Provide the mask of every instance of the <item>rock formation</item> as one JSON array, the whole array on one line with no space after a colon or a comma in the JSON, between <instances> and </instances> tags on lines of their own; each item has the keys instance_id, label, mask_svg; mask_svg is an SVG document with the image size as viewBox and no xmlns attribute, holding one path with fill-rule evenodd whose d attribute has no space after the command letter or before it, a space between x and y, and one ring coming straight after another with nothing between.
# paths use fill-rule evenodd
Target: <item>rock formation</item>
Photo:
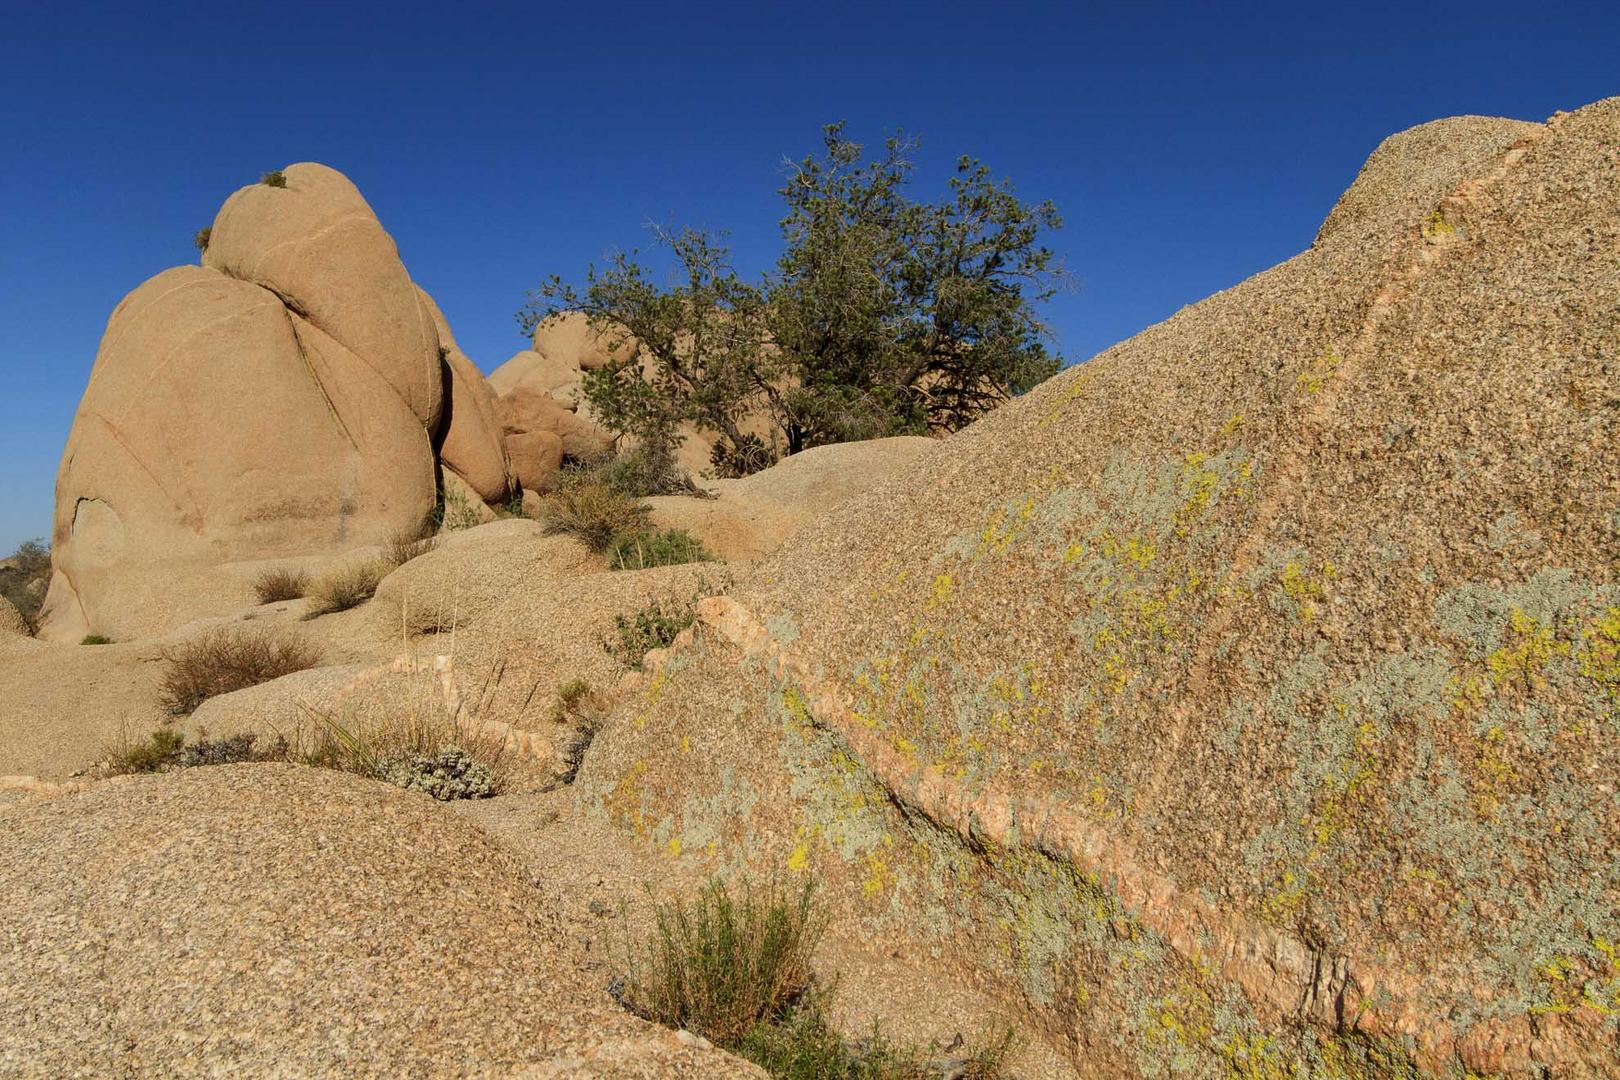
<instances>
[{"instance_id":1,"label":"rock formation","mask_svg":"<svg viewBox=\"0 0 1620 1080\"><path fill-rule=\"evenodd\" d=\"M697 639L596 742L576 785L582 804L678 859L822 878L832 901L867 934L928 949L1023 1003L1032 1025L1064 1037L1075 1062L1100 1075L1201 1075L1612 1074L1620 1058L1613 1018L1620 1003L1620 516L1620 98L1536 125L1473 118L1417 128L1380 147L1305 253L1186 310L1014 401L801 532L728 595L703 601Z\"/></svg>"},{"instance_id":2,"label":"rock formation","mask_svg":"<svg viewBox=\"0 0 1620 1080\"><path fill-rule=\"evenodd\" d=\"M6 597L0 596L0 636L27 636L30 632L28 625L16 607Z\"/></svg>"},{"instance_id":3,"label":"rock formation","mask_svg":"<svg viewBox=\"0 0 1620 1080\"><path fill-rule=\"evenodd\" d=\"M166 270L132 292L113 311L67 443L57 481L53 577L42 615L42 637L73 641L89 630L124 638L164 631L197 616L240 606L234 592L221 595L208 570L228 562L334 552L381 543L423 521L436 501L436 447L443 445L446 465L484 499L506 498L504 453L495 435L492 401L433 306L410 280L390 238L349 180L322 165L298 164L284 170L285 185L254 184L228 198L213 225L202 266Z\"/></svg>"},{"instance_id":4,"label":"rock formation","mask_svg":"<svg viewBox=\"0 0 1620 1080\"><path fill-rule=\"evenodd\" d=\"M209 767L109 784L7 811L0 839L0 884L9 900L0 913L0 940L24 945L0 977L0 1069L15 1075L197 1074L264 1075L455 1075L763 1077L759 1069L618 1009L515 862L471 826L419 796L344 774L279 765Z\"/></svg>"}]
</instances>

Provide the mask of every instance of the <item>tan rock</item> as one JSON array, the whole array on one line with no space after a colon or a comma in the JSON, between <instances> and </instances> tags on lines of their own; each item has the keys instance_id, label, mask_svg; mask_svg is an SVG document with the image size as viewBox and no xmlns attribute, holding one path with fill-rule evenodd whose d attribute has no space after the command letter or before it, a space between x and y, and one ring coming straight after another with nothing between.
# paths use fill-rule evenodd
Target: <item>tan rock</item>
<instances>
[{"instance_id":1,"label":"tan rock","mask_svg":"<svg viewBox=\"0 0 1620 1080\"><path fill-rule=\"evenodd\" d=\"M525 350L516 353L489 376L489 383L496 393L503 395L523 385L545 394L571 410L577 410L583 399L582 370L567 361L544 356L531 350Z\"/></svg>"},{"instance_id":2,"label":"tan rock","mask_svg":"<svg viewBox=\"0 0 1620 1080\"><path fill-rule=\"evenodd\" d=\"M447 466L441 473L443 505L443 526L447 529L461 529L495 520L496 513L483 499L477 490Z\"/></svg>"},{"instance_id":3,"label":"tan rock","mask_svg":"<svg viewBox=\"0 0 1620 1080\"><path fill-rule=\"evenodd\" d=\"M581 417L542 392L526 385L520 385L497 399L497 412L504 432L508 435L551 431L560 437L564 454L584 460L604 452L611 447L611 436L592 422ZM524 480L523 486L539 487Z\"/></svg>"},{"instance_id":4,"label":"tan rock","mask_svg":"<svg viewBox=\"0 0 1620 1080\"><path fill-rule=\"evenodd\" d=\"M483 502L504 503L511 493L511 477L495 409L495 394L477 367L460 349L440 309L426 292L418 289L418 295L433 320L444 357L445 413L438 451L441 464L454 472L473 489Z\"/></svg>"},{"instance_id":5,"label":"tan rock","mask_svg":"<svg viewBox=\"0 0 1620 1080\"><path fill-rule=\"evenodd\" d=\"M21 614L8 598L0 596L0 636L30 636L30 629Z\"/></svg>"},{"instance_id":6,"label":"tan rock","mask_svg":"<svg viewBox=\"0 0 1620 1080\"><path fill-rule=\"evenodd\" d=\"M564 447L562 436L553 431L535 431L507 435L503 443L516 479L527 493L549 488L563 461Z\"/></svg>"},{"instance_id":7,"label":"tan rock","mask_svg":"<svg viewBox=\"0 0 1620 1080\"><path fill-rule=\"evenodd\" d=\"M341 344L398 394L426 431L437 431L445 398L436 329L390 238L356 187L342 173L320 164L298 163L284 169L285 188L253 183L229 197L216 217L202 262L239 280L256 283L273 292L293 311Z\"/></svg>"},{"instance_id":8,"label":"tan rock","mask_svg":"<svg viewBox=\"0 0 1620 1080\"><path fill-rule=\"evenodd\" d=\"M0 890L14 901L0 909L0 940L27 943L26 961L0 970L0 1058L39 1075L197 1074L330 1076L481 1075L671 1077L764 1077L757 1068L630 1015L608 996L598 970L518 864L475 826L423 796L335 771L264 764L198 768L104 783L9 808L0 835Z\"/></svg>"},{"instance_id":9,"label":"tan rock","mask_svg":"<svg viewBox=\"0 0 1620 1080\"><path fill-rule=\"evenodd\" d=\"M587 316L579 312L562 312L539 324L532 335L532 349L539 355L577 370L594 370L616 361L623 361L635 353L635 344L630 340L619 341L620 333L599 332L591 326Z\"/></svg>"},{"instance_id":10,"label":"tan rock","mask_svg":"<svg viewBox=\"0 0 1620 1080\"><path fill-rule=\"evenodd\" d=\"M199 578L199 570L233 560L293 556L379 543L424 517L434 503L433 452L421 422L385 379L336 340L286 308L272 292L204 267L182 267L159 274L123 299L111 318L68 440L57 482L53 580L41 617L44 638L75 641L89 629L121 640L158 632L223 607Z\"/></svg>"}]
</instances>

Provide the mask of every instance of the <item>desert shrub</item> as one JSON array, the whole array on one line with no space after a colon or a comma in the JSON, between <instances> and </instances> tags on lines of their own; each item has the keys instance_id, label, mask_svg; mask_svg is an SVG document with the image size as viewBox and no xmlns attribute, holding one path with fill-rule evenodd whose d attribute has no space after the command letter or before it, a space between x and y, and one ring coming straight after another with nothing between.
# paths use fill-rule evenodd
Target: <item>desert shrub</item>
<instances>
[{"instance_id":1,"label":"desert shrub","mask_svg":"<svg viewBox=\"0 0 1620 1080\"><path fill-rule=\"evenodd\" d=\"M739 436L736 441L723 437L717 441L711 451L711 465L715 476L724 479L732 479L744 477L769 467L775 463L775 456L771 449L759 436L750 433Z\"/></svg>"},{"instance_id":2,"label":"desert shrub","mask_svg":"<svg viewBox=\"0 0 1620 1080\"><path fill-rule=\"evenodd\" d=\"M611 542L606 552L609 568L616 570L634 570L712 560L714 556L705 549L700 541L681 529L657 530L653 528L619 533Z\"/></svg>"},{"instance_id":3,"label":"desert shrub","mask_svg":"<svg viewBox=\"0 0 1620 1080\"><path fill-rule=\"evenodd\" d=\"M160 771L175 763L183 746L183 736L173 729L160 728L147 739L129 744L115 751L109 758L108 771L113 774L151 773Z\"/></svg>"},{"instance_id":4,"label":"desert shrub","mask_svg":"<svg viewBox=\"0 0 1620 1080\"><path fill-rule=\"evenodd\" d=\"M693 624L695 616L691 603L680 604L662 597L629 614L616 614L614 618L614 636L603 640L603 647L626 668L639 669L648 651L669 647L680 632Z\"/></svg>"},{"instance_id":5,"label":"desert shrub","mask_svg":"<svg viewBox=\"0 0 1620 1080\"><path fill-rule=\"evenodd\" d=\"M670 448L661 444L650 444L629 449L605 461L595 469L595 475L602 483L623 494L633 497L693 494L698 490L690 477L678 462Z\"/></svg>"},{"instance_id":6,"label":"desert shrub","mask_svg":"<svg viewBox=\"0 0 1620 1080\"><path fill-rule=\"evenodd\" d=\"M209 698L253 686L290 673L314 667L321 659L320 650L298 638L251 630L221 630L187 643L169 657L169 666L161 685L161 702L171 715L188 715Z\"/></svg>"},{"instance_id":7,"label":"desert shrub","mask_svg":"<svg viewBox=\"0 0 1620 1080\"><path fill-rule=\"evenodd\" d=\"M92 633L84 636L80 642L80 646L96 646L112 644L113 643L111 639L103 635Z\"/></svg>"},{"instance_id":8,"label":"desert shrub","mask_svg":"<svg viewBox=\"0 0 1620 1080\"><path fill-rule=\"evenodd\" d=\"M691 905L678 900L656 906L654 934L629 954L621 1001L638 1014L669 1026L694 1031L724 1047L735 1048L761 1022L783 1019L812 988L811 957L824 931L827 920L816 903L813 883L791 893L776 884L745 883L735 891L718 879L710 881Z\"/></svg>"},{"instance_id":9,"label":"desert shrub","mask_svg":"<svg viewBox=\"0 0 1620 1080\"><path fill-rule=\"evenodd\" d=\"M621 535L647 530L649 509L632 498L602 483L593 482L564 486L544 499L539 518L547 533L574 535L596 553L607 552Z\"/></svg>"},{"instance_id":10,"label":"desert shrub","mask_svg":"<svg viewBox=\"0 0 1620 1080\"><path fill-rule=\"evenodd\" d=\"M583 679L576 678L559 686L548 717L551 722L569 727L569 731L559 750L560 764L556 778L560 784L571 784L577 776L585 754L601 729L604 718L589 683Z\"/></svg>"},{"instance_id":11,"label":"desert shrub","mask_svg":"<svg viewBox=\"0 0 1620 1080\"><path fill-rule=\"evenodd\" d=\"M406 529L396 532L388 543L384 557L392 567L398 567L432 551L437 544L432 525L425 524L415 529Z\"/></svg>"},{"instance_id":12,"label":"desert shrub","mask_svg":"<svg viewBox=\"0 0 1620 1080\"><path fill-rule=\"evenodd\" d=\"M494 771L458 746L444 745L434 754L411 753L391 760L383 764L380 778L401 788L426 794L439 801L490 797L498 792Z\"/></svg>"},{"instance_id":13,"label":"desert shrub","mask_svg":"<svg viewBox=\"0 0 1620 1080\"><path fill-rule=\"evenodd\" d=\"M281 188L285 188L287 185L285 174L280 170L274 170L261 175L260 183L270 187Z\"/></svg>"},{"instance_id":14,"label":"desert shrub","mask_svg":"<svg viewBox=\"0 0 1620 1080\"><path fill-rule=\"evenodd\" d=\"M199 252L205 252L211 240L211 226L198 229L194 235L194 245Z\"/></svg>"},{"instance_id":15,"label":"desert shrub","mask_svg":"<svg viewBox=\"0 0 1620 1080\"><path fill-rule=\"evenodd\" d=\"M313 582L305 594L309 602L304 618L308 619L353 608L371 599L384 576L393 568L381 558L366 558L345 563L328 570Z\"/></svg>"},{"instance_id":16,"label":"desert shrub","mask_svg":"<svg viewBox=\"0 0 1620 1080\"><path fill-rule=\"evenodd\" d=\"M441 512L442 528L452 531L475 527L482 522L477 508L458 490L449 490L444 493Z\"/></svg>"},{"instance_id":17,"label":"desert shrub","mask_svg":"<svg viewBox=\"0 0 1620 1080\"><path fill-rule=\"evenodd\" d=\"M717 879L709 882L691 905L678 901L656 905L653 934L628 950L625 975L610 987L623 1005L644 1018L697 1033L763 1067L771 1076L791 1080L932 1080L944 1076L970 1080L1001 1080L1013 1045L1014 1031L1007 1025L965 1045L959 1035L948 1050L933 1043L924 1048L892 1042L874 1025L868 1037L850 1042L841 1037L827 1018L835 989L816 984L809 962L828 924L811 883L796 891L744 882L736 892Z\"/></svg>"},{"instance_id":18,"label":"desert shrub","mask_svg":"<svg viewBox=\"0 0 1620 1080\"><path fill-rule=\"evenodd\" d=\"M0 595L12 603L31 632L36 629L37 616L44 599L51 572L51 560L50 549L44 540L23 541L7 561L13 565L0 567Z\"/></svg>"},{"instance_id":19,"label":"desert shrub","mask_svg":"<svg viewBox=\"0 0 1620 1080\"><path fill-rule=\"evenodd\" d=\"M254 589L260 603L265 604L297 599L303 596L308 586L308 577L304 572L285 569L278 569L265 572L255 582Z\"/></svg>"}]
</instances>

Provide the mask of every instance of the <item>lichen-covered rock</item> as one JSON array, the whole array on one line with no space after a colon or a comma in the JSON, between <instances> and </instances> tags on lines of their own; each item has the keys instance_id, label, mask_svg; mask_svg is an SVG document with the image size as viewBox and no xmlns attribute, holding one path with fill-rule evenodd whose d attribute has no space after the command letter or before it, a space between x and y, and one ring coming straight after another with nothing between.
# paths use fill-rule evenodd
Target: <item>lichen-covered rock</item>
<instances>
[{"instance_id":1,"label":"lichen-covered rock","mask_svg":"<svg viewBox=\"0 0 1620 1080\"><path fill-rule=\"evenodd\" d=\"M582 806L681 860L822 876L832 904L864 934L919 941L1021 1000L1033 1023L1066 1036L1076 1061L1102 1075L1614 1074L1620 1067L1620 797L1620 183L1620 98L1527 129L1504 121L1447 123L1385 144L1311 250L1185 310L1014 401L797 534L729 596L700 603L700 633L599 736L575 786Z\"/></svg>"}]
</instances>

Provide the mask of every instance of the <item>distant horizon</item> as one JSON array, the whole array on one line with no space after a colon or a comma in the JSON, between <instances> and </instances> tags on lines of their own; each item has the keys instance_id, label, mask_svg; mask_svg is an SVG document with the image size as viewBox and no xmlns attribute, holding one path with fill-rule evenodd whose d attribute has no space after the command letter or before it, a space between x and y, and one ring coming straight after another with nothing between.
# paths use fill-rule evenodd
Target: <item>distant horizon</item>
<instances>
[{"instance_id":1,"label":"distant horizon","mask_svg":"<svg viewBox=\"0 0 1620 1080\"><path fill-rule=\"evenodd\" d=\"M446 13L289 5L260 26L199 5L163 14L59 6L14 16L15 62L0 75L13 166L0 181L8 257L0 265L0 314L10 331L0 349L0 558L28 538L49 538L55 471L104 326L117 301L155 273L197 259L190 240L233 190L295 160L321 161L351 177L397 242L409 272L443 309L459 343L486 374L525 346L515 319L527 292L552 272L574 279L613 248L648 247L644 221L728 229L739 269L755 275L775 259L781 164L818 151L821 124L847 119L849 135L872 146L898 127L922 137L916 188L932 194L961 153L981 158L1029 201L1052 199L1067 222L1049 241L1080 285L1045 306L1058 353L1073 364L1308 248L1318 226L1380 140L1421 122L1470 113L1535 121L1620 92L1611 43L1620 38L1620 12L1548 3L1534 11L1456 6L1454 14L1424 16L1424 34L1388 32L1411 21L1408 7L1211 11L1195 6L1095 13L1048 5L790 9L776 6L549 12L491 6Z\"/></svg>"}]
</instances>

